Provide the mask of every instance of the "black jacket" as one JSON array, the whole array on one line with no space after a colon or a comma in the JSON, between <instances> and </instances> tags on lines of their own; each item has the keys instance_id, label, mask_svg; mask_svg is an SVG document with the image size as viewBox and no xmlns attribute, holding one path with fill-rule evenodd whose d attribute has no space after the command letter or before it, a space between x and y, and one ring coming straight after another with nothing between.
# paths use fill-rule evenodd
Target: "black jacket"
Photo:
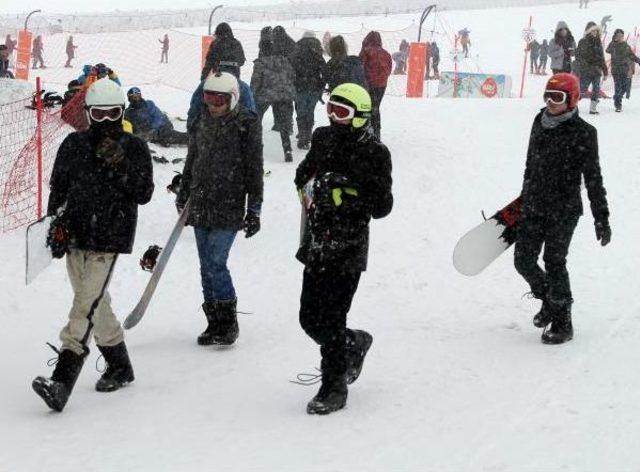
<instances>
[{"instance_id":1,"label":"black jacket","mask_svg":"<svg viewBox=\"0 0 640 472\"><path fill-rule=\"evenodd\" d=\"M6 60L0 60L0 78L8 78L13 79L14 77L13 73L9 70L9 61L8 59Z\"/></svg>"},{"instance_id":2,"label":"black jacket","mask_svg":"<svg viewBox=\"0 0 640 472\"><path fill-rule=\"evenodd\" d=\"M577 115L553 129L544 129L541 123L542 111L535 119L532 127L522 191L523 215L565 217L582 215L583 211L581 195L581 182L583 175L591 206L592 215L596 221L608 221L609 211L599 163L597 132L595 128L583 120Z\"/></svg>"},{"instance_id":3,"label":"black jacket","mask_svg":"<svg viewBox=\"0 0 640 472\"><path fill-rule=\"evenodd\" d=\"M629 77L634 62L640 64L640 59L634 53L632 49L626 41L619 42L611 41L611 42L605 51L611 55L611 69L612 75Z\"/></svg>"},{"instance_id":4,"label":"black jacket","mask_svg":"<svg viewBox=\"0 0 640 472\"><path fill-rule=\"evenodd\" d=\"M392 165L389 150L382 144L367 130L344 133L334 126L316 128L313 134L310 151L297 168L295 180L295 185L300 189L313 178L318 178L329 172L345 176L349 182L349 186L357 189L358 197L346 199L332 216L332 229L341 235L341 244L315 244L320 238L316 235L307 234L296 257L307 266L312 268L337 267L356 272L366 270L368 257L369 225L370 218L382 218L389 214L393 205L391 169Z\"/></svg>"},{"instance_id":5,"label":"black jacket","mask_svg":"<svg viewBox=\"0 0 640 472\"><path fill-rule=\"evenodd\" d=\"M592 35L587 35L580 40L577 47L576 52L575 68L578 75L588 77L594 77L608 74L608 71L604 55L603 47L600 38Z\"/></svg>"},{"instance_id":6,"label":"black jacket","mask_svg":"<svg viewBox=\"0 0 640 472\"><path fill-rule=\"evenodd\" d=\"M240 75L240 68L245 64L246 60L242 45L233 35L230 28L221 28L222 24L216 29L216 38L209 48L206 58L204 67L201 73L201 81L206 79L209 72L218 70L233 73L238 79Z\"/></svg>"},{"instance_id":7,"label":"black jacket","mask_svg":"<svg viewBox=\"0 0 640 472\"><path fill-rule=\"evenodd\" d=\"M316 38L303 38L298 41L291 61L295 71L296 76L295 83L296 91L300 93L311 93L320 96L326 85L326 72L327 66L323 56L321 42Z\"/></svg>"},{"instance_id":8,"label":"black jacket","mask_svg":"<svg viewBox=\"0 0 640 472\"><path fill-rule=\"evenodd\" d=\"M183 206L191 197L190 210L187 224L208 228L237 230L241 228L246 209L260 207L263 197L263 152L261 124L256 114L238 105L233 112L221 118L212 118L205 108L189 137L189 147L179 194L176 202L178 206Z\"/></svg>"},{"instance_id":9,"label":"black jacket","mask_svg":"<svg viewBox=\"0 0 640 472\"><path fill-rule=\"evenodd\" d=\"M70 133L61 144L54 165L50 182L51 191L48 204L48 214L53 215L66 202L66 215L73 247L84 250L112 253L131 253L137 225L137 206L146 204L151 198L154 189L152 163L148 147L144 141L132 135L123 133L118 142L124 152L124 159L118 165L110 165L96 155L97 135L93 130Z\"/></svg>"},{"instance_id":10,"label":"black jacket","mask_svg":"<svg viewBox=\"0 0 640 472\"><path fill-rule=\"evenodd\" d=\"M347 57L340 59L331 58L327 64L327 75L326 79L328 83L328 87L330 91L332 90L342 83L354 83L360 85L366 89L367 87L365 72L361 59L357 56L347 56Z\"/></svg>"}]
</instances>

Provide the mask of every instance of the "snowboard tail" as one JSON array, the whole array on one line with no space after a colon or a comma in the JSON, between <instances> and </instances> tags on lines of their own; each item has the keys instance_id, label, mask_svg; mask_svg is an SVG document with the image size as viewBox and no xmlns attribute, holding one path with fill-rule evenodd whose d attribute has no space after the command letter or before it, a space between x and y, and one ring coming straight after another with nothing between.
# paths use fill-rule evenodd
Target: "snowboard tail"
<instances>
[{"instance_id":1,"label":"snowboard tail","mask_svg":"<svg viewBox=\"0 0 640 472\"><path fill-rule=\"evenodd\" d=\"M53 216L46 216L29 225L26 230L26 253L25 282L28 286L42 272L50 265L53 259L52 253L47 245L47 239L53 219Z\"/></svg>"},{"instance_id":2,"label":"snowboard tail","mask_svg":"<svg viewBox=\"0 0 640 472\"><path fill-rule=\"evenodd\" d=\"M479 274L512 245L517 237L517 229L521 219L522 200L518 198L497 212L493 216L469 231L456 244L453 255L453 264L457 271L464 275L471 276Z\"/></svg>"},{"instance_id":3,"label":"snowboard tail","mask_svg":"<svg viewBox=\"0 0 640 472\"><path fill-rule=\"evenodd\" d=\"M137 305L125 319L123 325L124 329L130 329L136 326L140 322L144 315L171 255L180 236L184 228L189 212L190 203L188 200L178 219L162 251L155 267L144 291Z\"/></svg>"}]
</instances>

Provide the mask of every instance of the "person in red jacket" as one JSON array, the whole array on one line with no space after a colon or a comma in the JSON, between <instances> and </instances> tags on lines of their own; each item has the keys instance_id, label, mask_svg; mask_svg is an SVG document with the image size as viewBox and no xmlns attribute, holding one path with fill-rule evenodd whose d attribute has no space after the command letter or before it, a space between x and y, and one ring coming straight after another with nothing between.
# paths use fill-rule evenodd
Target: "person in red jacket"
<instances>
[{"instance_id":1,"label":"person in red jacket","mask_svg":"<svg viewBox=\"0 0 640 472\"><path fill-rule=\"evenodd\" d=\"M380 33L376 31L371 31L363 40L361 51L359 55L364 67L367 84L372 101L372 113L371 122L375 136L380 139L381 124L380 111L380 105L386 90L388 79L392 70L392 59L390 54L383 48Z\"/></svg>"}]
</instances>

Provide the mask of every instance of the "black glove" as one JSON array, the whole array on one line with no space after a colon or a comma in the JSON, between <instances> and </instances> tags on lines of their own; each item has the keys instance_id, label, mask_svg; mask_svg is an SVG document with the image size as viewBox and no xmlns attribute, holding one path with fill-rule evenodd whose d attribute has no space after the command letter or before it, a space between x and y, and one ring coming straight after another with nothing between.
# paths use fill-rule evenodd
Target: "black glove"
<instances>
[{"instance_id":1,"label":"black glove","mask_svg":"<svg viewBox=\"0 0 640 472\"><path fill-rule=\"evenodd\" d=\"M596 237L598 241L600 241L602 246L606 246L610 242L611 238L611 229L609 225L608 221L596 221L595 226Z\"/></svg>"},{"instance_id":2,"label":"black glove","mask_svg":"<svg viewBox=\"0 0 640 472\"><path fill-rule=\"evenodd\" d=\"M243 224L243 229L245 233L245 237L248 238L252 237L260 231L260 216L251 211L247 211Z\"/></svg>"},{"instance_id":3,"label":"black glove","mask_svg":"<svg viewBox=\"0 0 640 472\"><path fill-rule=\"evenodd\" d=\"M167 191L174 194L178 195L180 191L181 184L182 178L182 173L178 172L175 172L176 174L172 179L171 183L166 187Z\"/></svg>"},{"instance_id":4,"label":"black glove","mask_svg":"<svg viewBox=\"0 0 640 472\"><path fill-rule=\"evenodd\" d=\"M142 269L146 271L152 272L156 265L159 256L161 252L162 248L156 245L152 245L146 250L139 262Z\"/></svg>"},{"instance_id":5,"label":"black glove","mask_svg":"<svg viewBox=\"0 0 640 472\"><path fill-rule=\"evenodd\" d=\"M69 249L69 243L70 237L66 220L63 215L58 215L53 218L49 230L46 241L46 246L49 247L53 258L60 259L70 252Z\"/></svg>"},{"instance_id":6,"label":"black glove","mask_svg":"<svg viewBox=\"0 0 640 472\"><path fill-rule=\"evenodd\" d=\"M125 169L126 167L125 153L124 149L118 140L113 139L109 137L106 137L101 140L96 148L96 156L112 168Z\"/></svg>"}]
</instances>

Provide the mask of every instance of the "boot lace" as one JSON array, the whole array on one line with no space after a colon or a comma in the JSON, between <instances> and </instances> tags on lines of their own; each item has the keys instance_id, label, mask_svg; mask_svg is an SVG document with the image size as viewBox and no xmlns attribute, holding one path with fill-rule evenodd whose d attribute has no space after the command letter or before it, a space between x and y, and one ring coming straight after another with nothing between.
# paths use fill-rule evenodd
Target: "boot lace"
<instances>
[{"instance_id":1,"label":"boot lace","mask_svg":"<svg viewBox=\"0 0 640 472\"><path fill-rule=\"evenodd\" d=\"M295 384L303 386L311 386L321 382L322 378L322 370L316 367L315 369L318 373L300 373L296 375L296 380L289 380L289 382Z\"/></svg>"},{"instance_id":2,"label":"boot lace","mask_svg":"<svg viewBox=\"0 0 640 472\"><path fill-rule=\"evenodd\" d=\"M60 355L60 351L57 347L52 344L46 341L46 345L50 347L56 354L56 356L52 358L51 358L46 362L47 366L51 367L57 364L59 355Z\"/></svg>"}]
</instances>

